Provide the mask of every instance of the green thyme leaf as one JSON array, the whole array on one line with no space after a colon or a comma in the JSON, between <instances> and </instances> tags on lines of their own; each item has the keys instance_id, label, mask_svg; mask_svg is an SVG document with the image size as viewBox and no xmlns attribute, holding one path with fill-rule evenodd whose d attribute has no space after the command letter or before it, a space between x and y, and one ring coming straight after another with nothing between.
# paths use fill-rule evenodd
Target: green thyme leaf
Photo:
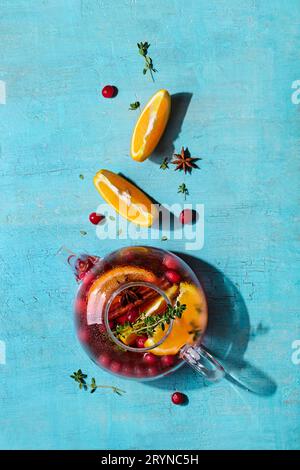
<instances>
[{"instance_id":1,"label":"green thyme leaf","mask_svg":"<svg viewBox=\"0 0 300 470\"><path fill-rule=\"evenodd\" d=\"M135 110L139 108L140 106L140 102L138 101L131 103L130 104L129 110Z\"/></svg>"},{"instance_id":2,"label":"green thyme leaf","mask_svg":"<svg viewBox=\"0 0 300 470\"><path fill-rule=\"evenodd\" d=\"M164 170L169 168L168 162L168 158L167 157L165 158L164 159L160 166L160 169Z\"/></svg>"}]
</instances>

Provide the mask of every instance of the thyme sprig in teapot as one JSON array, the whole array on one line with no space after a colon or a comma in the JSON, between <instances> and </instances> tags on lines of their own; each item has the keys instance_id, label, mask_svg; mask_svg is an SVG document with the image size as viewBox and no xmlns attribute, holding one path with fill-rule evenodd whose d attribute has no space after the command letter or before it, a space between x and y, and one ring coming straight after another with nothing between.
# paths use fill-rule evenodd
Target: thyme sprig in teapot
<instances>
[{"instance_id":1,"label":"thyme sprig in teapot","mask_svg":"<svg viewBox=\"0 0 300 470\"><path fill-rule=\"evenodd\" d=\"M115 336L120 337L122 336L125 337L124 333L129 327L132 333L141 336L146 334L149 337L153 336L156 328L160 326L163 332L168 324L172 323L170 321L181 317L186 307L185 303L181 305L178 300L174 306L168 305L167 309L163 314L151 315L147 315L145 312L141 313L136 321L132 323L126 322L123 324L118 324L114 332Z\"/></svg>"}]
</instances>

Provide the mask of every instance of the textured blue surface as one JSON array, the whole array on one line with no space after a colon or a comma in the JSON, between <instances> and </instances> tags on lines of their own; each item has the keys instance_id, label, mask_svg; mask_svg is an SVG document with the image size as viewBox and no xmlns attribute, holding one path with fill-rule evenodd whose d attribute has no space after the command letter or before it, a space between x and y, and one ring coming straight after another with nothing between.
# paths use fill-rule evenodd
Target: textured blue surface
<instances>
[{"instance_id":1,"label":"textured blue surface","mask_svg":"<svg viewBox=\"0 0 300 470\"><path fill-rule=\"evenodd\" d=\"M0 448L75 449L197 448L204 449L294 449L300 447L300 416L299 365L292 363L292 342L299 338L299 286L296 252L299 247L296 226L299 210L298 201L299 107L291 102L292 83L299 78L300 6L298 0L215 0L171 1L105 0L0 0L0 80L6 84L6 104L0 99L1 228L0 243L1 282L0 339L6 346L6 365L0 363ZM125 174L162 203L178 202L177 187L183 180L178 172L163 172L153 159L139 165L128 157L130 136L137 114L128 110L129 103L138 99L144 103L158 88L167 88L171 94L185 93L176 109L183 123L172 122L176 151L184 144L195 155L203 157L200 170L185 179L190 191L189 202L205 204L205 244L202 250L189 254L210 264L200 266L200 274L209 294L213 349L226 359L246 359L248 375L261 395L251 393L225 380L209 386L186 368L158 383L144 384L119 380L95 368L74 337L71 306L75 286L71 273L59 265L54 254L63 243L73 249L103 254L129 241L99 241L87 217L101 201L90 180L96 171L104 167ZM79 391L67 376L79 366L105 384L113 383L127 390L126 396L120 398L108 392L91 395ZM158 71L154 85L142 72L142 58L137 54L136 41L150 41L151 55ZM189 406L171 406L170 394L176 388L189 394ZM118 86L120 94L113 100L103 100L98 92L107 82ZM154 243L171 250L184 251L182 242L168 241Z\"/></svg>"}]
</instances>

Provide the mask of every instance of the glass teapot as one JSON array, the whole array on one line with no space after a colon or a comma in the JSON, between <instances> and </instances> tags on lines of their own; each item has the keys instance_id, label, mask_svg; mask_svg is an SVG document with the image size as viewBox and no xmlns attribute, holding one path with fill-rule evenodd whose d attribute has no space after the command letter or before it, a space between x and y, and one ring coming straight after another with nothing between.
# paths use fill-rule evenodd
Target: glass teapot
<instances>
[{"instance_id":1,"label":"glass teapot","mask_svg":"<svg viewBox=\"0 0 300 470\"><path fill-rule=\"evenodd\" d=\"M78 256L63 247L59 253L67 258L67 262L72 269L79 284L74 306L75 322L78 337L85 350L94 362L106 371L123 377L145 381L162 377L174 371L186 362L209 380L217 380L225 374L223 368L216 360L201 344L207 324L208 316L207 305L204 292L195 274L185 262L173 253L153 247L135 246L120 249L102 258L85 254Z\"/></svg>"}]
</instances>

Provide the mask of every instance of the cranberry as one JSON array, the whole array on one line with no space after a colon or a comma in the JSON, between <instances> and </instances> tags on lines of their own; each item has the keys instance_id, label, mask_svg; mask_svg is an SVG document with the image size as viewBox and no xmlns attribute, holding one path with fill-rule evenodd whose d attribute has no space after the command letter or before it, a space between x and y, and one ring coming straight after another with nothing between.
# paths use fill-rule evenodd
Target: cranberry
<instances>
[{"instance_id":1,"label":"cranberry","mask_svg":"<svg viewBox=\"0 0 300 470\"><path fill-rule=\"evenodd\" d=\"M197 216L197 212L191 209L185 209L180 213L179 218L181 224L190 224L192 223L196 220Z\"/></svg>"},{"instance_id":2,"label":"cranberry","mask_svg":"<svg viewBox=\"0 0 300 470\"><path fill-rule=\"evenodd\" d=\"M81 272L83 272L87 270L88 265L87 261L84 261L80 259L78 259L76 263L76 269Z\"/></svg>"},{"instance_id":3,"label":"cranberry","mask_svg":"<svg viewBox=\"0 0 300 470\"><path fill-rule=\"evenodd\" d=\"M95 213L97 212L93 212L89 215L89 219L92 224L97 225L103 220L105 219L105 216L101 214Z\"/></svg>"},{"instance_id":4,"label":"cranberry","mask_svg":"<svg viewBox=\"0 0 300 470\"><path fill-rule=\"evenodd\" d=\"M91 285L95 279L95 273L91 272L87 272L89 273L83 273L84 275L84 281L85 289L88 290L91 286Z\"/></svg>"},{"instance_id":5,"label":"cranberry","mask_svg":"<svg viewBox=\"0 0 300 470\"><path fill-rule=\"evenodd\" d=\"M122 261L131 262L133 261L135 257L135 253L129 248L128 248L121 250L121 255Z\"/></svg>"},{"instance_id":6,"label":"cranberry","mask_svg":"<svg viewBox=\"0 0 300 470\"><path fill-rule=\"evenodd\" d=\"M151 376L154 376L158 374L158 370L157 367L153 366L151 366L147 368L147 374Z\"/></svg>"},{"instance_id":7,"label":"cranberry","mask_svg":"<svg viewBox=\"0 0 300 470\"><path fill-rule=\"evenodd\" d=\"M163 265L167 268L173 270L175 270L179 268L179 263L177 259L174 256L170 255L166 255L163 260Z\"/></svg>"},{"instance_id":8,"label":"cranberry","mask_svg":"<svg viewBox=\"0 0 300 470\"><path fill-rule=\"evenodd\" d=\"M143 357L144 362L150 366L152 366L156 364L157 362L157 357L151 353L145 353Z\"/></svg>"},{"instance_id":9,"label":"cranberry","mask_svg":"<svg viewBox=\"0 0 300 470\"><path fill-rule=\"evenodd\" d=\"M139 377L143 377L145 375L145 371L143 367L138 365L136 367L135 365L134 372L135 376Z\"/></svg>"},{"instance_id":10,"label":"cranberry","mask_svg":"<svg viewBox=\"0 0 300 470\"><path fill-rule=\"evenodd\" d=\"M131 366L126 364L124 366L123 364L122 370L122 374L128 376L132 376L133 374L133 370Z\"/></svg>"},{"instance_id":11,"label":"cranberry","mask_svg":"<svg viewBox=\"0 0 300 470\"><path fill-rule=\"evenodd\" d=\"M182 404L186 401L186 397L183 393L179 392L174 392L171 397L172 402L177 405L181 405Z\"/></svg>"},{"instance_id":12,"label":"cranberry","mask_svg":"<svg viewBox=\"0 0 300 470\"><path fill-rule=\"evenodd\" d=\"M179 283L181 279L181 277L179 273L176 271L171 269L167 271L166 270L165 275L169 282L174 283Z\"/></svg>"},{"instance_id":13,"label":"cranberry","mask_svg":"<svg viewBox=\"0 0 300 470\"><path fill-rule=\"evenodd\" d=\"M119 373L121 369L121 367L122 367L120 362L113 360L110 364L110 370L115 373Z\"/></svg>"},{"instance_id":14,"label":"cranberry","mask_svg":"<svg viewBox=\"0 0 300 470\"><path fill-rule=\"evenodd\" d=\"M79 340L83 343L87 343L89 339L89 334L88 330L84 328L80 328L77 333Z\"/></svg>"},{"instance_id":15,"label":"cranberry","mask_svg":"<svg viewBox=\"0 0 300 470\"><path fill-rule=\"evenodd\" d=\"M110 357L107 353L103 353L98 357L97 362L100 364L104 367L108 367L111 361Z\"/></svg>"},{"instance_id":16,"label":"cranberry","mask_svg":"<svg viewBox=\"0 0 300 470\"><path fill-rule=\"evenodd\" d=\"M87 302L85 298L78 298L76 301L76 307L75 305L76 312L79 316L84 315L86 311Z\"/></svg>"},{"instance_id":17,"label":"cranberry","mask_svg":"<svg viewBox=\"0 0 300 470\"><path fill-rule=\"evenodd\" d=\"M86 274L86 272L83 272L79 273L77 277L79 278L77 279L81 281L82 280L83 280Z\"/></svg>"},{"instance_id":18,"label":"cranberry","mask_svg":"<svg viewBox=\"0 0 300 470\"><path fill-rule=\"evenodd\" d=\"M143 348L146 346L144 346L147 339L148 339L147 336L141 336L137 338L136 342L136 346L139 348Z\"/></svg>"},{"instance_id":19,"label":"cranberry","mask_svg":"<svg viewBox=\"0 0 300 470\"><path fill-rule=\"evenodd\" d=\"M106 332L106 328L104 324L100 324L99 323L98 328L100 332L100 333L104 333Z\"/></svg>"},{"instance_id":20,"label":"cranberry","mask_svg":"<svg viewBox=\"0 0 300 470\"><path fill-rule=\"evenodd\" d=\"M110 85L106 85L102 90L102 94L104 98L111 98L115 96L116 96L117 92L117 88L114 86Z\"/></svg>"},{"instance_id":21,"label":"cranberry","mask_svg":"<svg viewBox=\"0 0 300 470\"><path fill-rule=\"evenodd\" d=\"M134 323L137 319L139 317L139 313L137 309L136 308L132 308L127 314L127 319L130 323Z\"/></svg>"},{"instance_id":22,"label":"cranberry","mask_svg":"<svg viewBox=\"0 0 300 470\"><path fill-rule=\"evenodd\" d=\"M173 355L164 355L166 356L162 356L161 360L162 366L166 368L171 367L174 365L175 359Z\"/></svg>"},{"instance_id":23,"label":"cranberry","mask_svg":"<svg viewBox=\"0 0 300 470\"><path fill-rule=\"evenodd\" d=\"M124 323L128 321L128 317L127 314L127 313L120 316L116 319L116 322L122 325L126 324Z\"/></svg>"}]
</instances>

